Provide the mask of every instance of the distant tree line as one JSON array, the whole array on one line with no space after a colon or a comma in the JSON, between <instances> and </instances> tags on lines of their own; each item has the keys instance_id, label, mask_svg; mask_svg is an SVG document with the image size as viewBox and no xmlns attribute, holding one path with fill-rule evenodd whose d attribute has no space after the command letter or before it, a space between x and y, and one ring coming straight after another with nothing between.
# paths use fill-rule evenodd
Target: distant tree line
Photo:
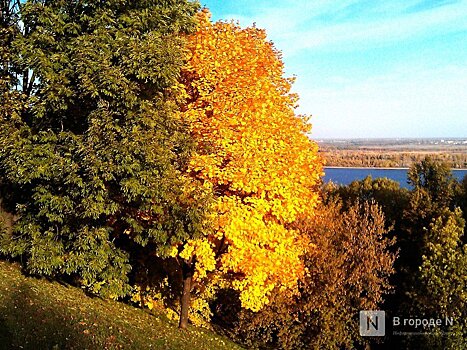
<instances>
[{"instance_id":1,"label":"distant tree line","mask_svg":"<svg viewBox=\"0 0 467 350\"><path fill-rule=\"evenodd\" d=\"M327 166L358 167L409 167L421 161L428 156L435 161L446 163L448 167L456 169L467 168L467 152L433 152L419 151L415 152L405 151L379 151L335 149L329 148L321 148L320 153L324 158Z\"/></svg>"}]
</instances>

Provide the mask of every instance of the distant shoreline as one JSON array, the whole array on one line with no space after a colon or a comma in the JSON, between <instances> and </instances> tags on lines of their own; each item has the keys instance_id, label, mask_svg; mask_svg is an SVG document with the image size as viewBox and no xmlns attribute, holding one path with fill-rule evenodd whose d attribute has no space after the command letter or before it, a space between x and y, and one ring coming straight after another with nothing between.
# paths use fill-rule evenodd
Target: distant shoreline
<instances>
[{"instance_id":1,"label":"distant shoreline","mask_svg":"<svg viewBox=\"0 0 467 350\"><path fill-rule=\"evenodd\" d=\"M324 169L365 169L384 170L408 170L411 168L407 167L358 167L348 166L350 167L342 166L324 166ZM467 171L467 168L451 168L451 170Z\"/></svg>"},{"instance_id":2,"label":"distant shoreline","mask_svg":"<svg viewBox=\"0 0 467 350\"><path fill-rule=\"evenodd\" d=\"M348 166L350 167L342 166L324 166L325 170L326 168L329 169L373 169L390 170L394 169L395 170L407 170L410 168L406 167L358 167Z\"/></svg>"}]
</instances>

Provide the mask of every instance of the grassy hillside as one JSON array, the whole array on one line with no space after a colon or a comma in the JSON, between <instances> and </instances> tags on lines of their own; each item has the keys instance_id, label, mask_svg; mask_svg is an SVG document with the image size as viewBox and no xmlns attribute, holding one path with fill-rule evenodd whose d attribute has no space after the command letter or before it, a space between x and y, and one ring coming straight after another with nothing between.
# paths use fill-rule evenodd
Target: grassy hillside
<instances>
[{"instance_id":1,"label":"grassy hillside","mask_svg":"<svg viewBox=\"0 0 467 350\"><path fill-rule=\"evenodd\" d=\"M153 314L121 303L88 297L79 289L43 279L22 276L18 265L0 261L0 349L170 349L179 350L188 349L192 350L205 349L241 349L226 339L205 330L191 327L186 331L179 331L176 323L167 319L163 314Z\"/></svg>"}]
</instances>

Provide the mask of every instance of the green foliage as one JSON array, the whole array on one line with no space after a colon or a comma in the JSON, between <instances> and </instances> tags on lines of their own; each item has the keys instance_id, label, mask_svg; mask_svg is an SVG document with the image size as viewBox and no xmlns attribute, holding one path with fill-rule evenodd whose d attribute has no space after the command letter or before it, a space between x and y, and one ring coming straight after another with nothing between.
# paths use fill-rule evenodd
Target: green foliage
<instances>
[{"instance_id":1,"label":"green foliage","mask_svg":"<svg viewBox=\"0 0 467 350\"><path fill-rule=\"evenodd\" d=\"M407 239L409 244L414 244L413 248L419 250L426 230L434 219L440 216L446 208L453 209L455 191L457 186L457 182L453 177L450 169L446 164L434 162L431 158L428 157L418 163L413 165L408 172L408 181L413 187L409 200L409 204L403 214L404 228L408 235ZM417 261L417 267L421 261ZM415 255L421 256L419 253Z\"/></svg>"},{"instance_id":2,"label":"green foliage","mask_svg":"<svg viewBox=\"0 0 467 350\"><path fill-rule=\"evenodd\" d=\"M433 221L443 214L446 209L453 209L455 191L457 183L453 178L450 168L445 164L437 163L426 157L424 160L410 168L408 174L408 181L413 187L409 199L409 203L403 214L401 226L403 231L399 238L401 249L401 258L404 272L407 276L406 281L408 289L414 286L412 279L421 264L422 248L426 239L426 233Z\"/></svg>"},{"instance_id":3,"label":"green foliage","mask_svg":"<svg viewBox=\"0 0 467 350\"><path fill-rule=\"evenodd\" d=\"M454 197L455 201L455 205L457 206L462 210L464 219L467 220L467 174L458 184L455 189L455 195ZM464 235L464 242L467 242L467 241Z\"/></svg>"},{"instance_id":4,"label":"green foliage","mask_svg":"<svg viewBox=\"0 0 467 350\"><path fill-rule=\"evenodd\" d=\"M234 324L236 333L239 338L247 341L249 345L254 344L267 348L300 349L351 349L364 340L359 335L357 315L358 311L377 308L384 294L389 291L388 277L393 271L394 254L388 251L393 242L387 239L383 213L377 205L366 203L356 203L345 211L339 202L332 201L319 209L315 218L302 221L299 226L308 236L315 248L310 249L304 258L306 267L306 275L300 286L300 294L292 298L276 290L271 303L260 312L242 311L238 320L224 320Z\"/></svg>"},{"instance_id":5,"label":"green foliage","mask_svg":"<svg viewBox=\"0 0 467 350\"><path fill-rule=\"evenodd\" d=\"M337 195L344 201L345 206L350 206L357 201L375 201L381 208L384 212L388 227L395 224L400 218L409 201L409 192L406 188L401 188L399 182L386 178L378 178L374 179L368 175L365 179L358 181L354 181L346 186L339 186L332 189L329 188L325 189L325 196L335 197Z\"/></svg>"},{"instance_id":6,"label":"green foliage","mask_svg":"<svg viewBox=\"0 0 467 350\"><path fill-rule=\"evenodd\" d=\"M2 22L2 31L16 34L0 39L7 45L2 49L0 123L0 174L1 192L7 207L12 209L16 217L13 231L1 236L0 251L11 256L22 256L27 263L27 270L35 274L77 276L80 282L91 290L104 296L118 297L128 292L129 258L143 245L150 243L163 255L171 243L194 236L201 230L203 218L203 194L195 189L182 175L193 145L184 123L175 112L178 108L169 88L177 81L182 63L182 35L194 29L193 17L198 5L188 1L63 1L29 1L21 5L7 23Z\"/></svg>"},{"instance_id":7,"label":"green foliage","mask_svg":"<svg viewBox=\"0 0 467 350\"><path fill-rule=\"evenodd\" d=\"M443 207L449 204L453 196L453 192L456 182L453 177L449 166L443 163L433 161L430 157L426 157L420 162L413 165L408 172L408 183L414 187L415 191L424 191L433 203L434 201L438 206Z\"/></svg>"},{"instance_id":8,"label":"green foliage","mask_svg":"<svg viewBox=\"0 0 467 350\"><path fill-rule=\"evenodd\" d=\"M466 289L467 283L467 246L460 241L464 231L465 222L462 218L462 212L458 209L452 211L445 209L442 215L435 219L431 224L425 237L425 243L422 250L422 263L417 274L417 286L412 292L411 296L419 313L427 317L440 318L453 317L454 325L445 327L425 340L421 346L432 349L458 349L466 347L467 331L467 293Z\"/></svg>"},{"instance_id":9,"label":"green foliage","mask_svg":"<svg viewBox=\"0 0 467 350\"><path fill-rule=\"evenodd\" d=\"M396 272L392 281L395 286L395 293L385 305L388 310L399 317L441 318L445 316L459 314L451 309L460 306L455 300L463 294L466 284L461 277L465 272L461 242L464 223L461 219L462 212L454 207L459 201L459 184L453 179L451 171L447 165L426 158L413 166L408 173L408 181L413 187L409 194L408 202L401 216L396 221L397 230L395 234L400 255L395 264ZM467 328L463 321L448 329L426 330L430 336L398 337L389 338L389 346L396 348L425 349L464 348L458 342ZM440 331L450 331L449 335Z\"/></svg>"},{"instance_id":10,"label":"green foliage","mask_svg":"<svg viewBox=\"0 0 467 350\"><path fill-rule=\"evenodd\" d=\"M447 210L431 224L426 237L426 243L423 258L423 262L420 268L421 274L421 278L426 288L427 294L419 298L437 300L438 311L442 312L442 316L452 315L456 317L460 316L467 300L467 291L464 290L467 283L467 246L460 243L464 232L464 228L465 222L462 218L461 210L457 209L453 212ZM433 303L428 302L426 306L433 306Z\"/></svg>"}]
</instances>

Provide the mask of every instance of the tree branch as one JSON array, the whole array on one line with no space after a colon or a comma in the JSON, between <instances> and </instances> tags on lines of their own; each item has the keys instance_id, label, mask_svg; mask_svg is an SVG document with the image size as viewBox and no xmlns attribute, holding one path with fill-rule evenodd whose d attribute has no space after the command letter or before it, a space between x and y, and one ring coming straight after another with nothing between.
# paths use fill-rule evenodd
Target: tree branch
<instances>
[{"instance_id":1,"label":"tree branch","mask_svg":"<svg viewBox=\"0 0 467 350\"><path fill-rule=\"evenodd\" d=\"M26 94L29 83L29 71L26 69L25 69L22 74L23 75L22 80L22 92Z\"/></svg>"},{"instance_id":2,"label":"tree branch","mask_svg":"<svg viewBox=\"0 0 467 350\"><path fill-rule=\"evenodd\" d=\"M33 88L35 79L36 79L35 75L36 75L34 71L33 72L28 85L26 91L26 95L29 96L30 96L31 93Z\"/></svg>"}]
</instances>

